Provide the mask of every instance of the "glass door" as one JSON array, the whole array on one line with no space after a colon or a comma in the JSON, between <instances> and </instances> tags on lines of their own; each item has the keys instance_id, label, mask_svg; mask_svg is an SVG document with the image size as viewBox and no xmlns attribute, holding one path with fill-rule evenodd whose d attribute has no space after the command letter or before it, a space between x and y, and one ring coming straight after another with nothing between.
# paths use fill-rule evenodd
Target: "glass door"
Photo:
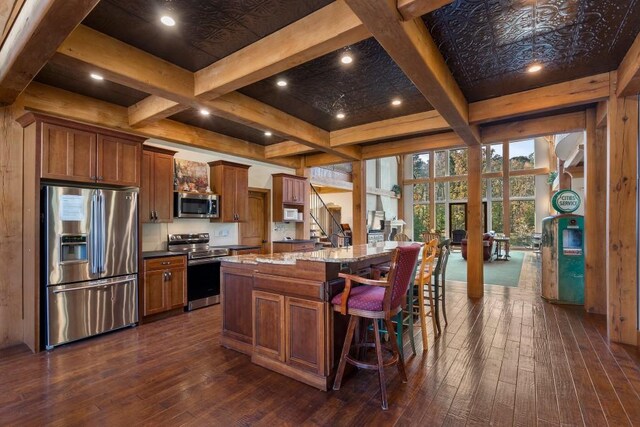
<instances>
[{"instance_id":1,"label":"glass door","mask_svg":"<svg viewBox=\"0 0 640 427\"><path fill-rule=\"evenodd\" d=\"M454 237L454 231L458 234L463 234L456 231L461 230L467 232L467 202L462 202L460 203L449 203L449 228L452 240ZM483 201L483 207L482 211L483 219L483 229L486 234L487 230L487 203Z\"/></svg>"}]
</instances>

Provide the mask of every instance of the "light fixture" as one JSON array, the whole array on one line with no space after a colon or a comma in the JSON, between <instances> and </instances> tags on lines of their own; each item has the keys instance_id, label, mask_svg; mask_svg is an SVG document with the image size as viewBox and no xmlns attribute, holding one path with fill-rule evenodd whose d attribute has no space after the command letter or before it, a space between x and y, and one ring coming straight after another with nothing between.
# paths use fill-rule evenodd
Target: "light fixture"
<instances>
[{"instance_id":1,"label":"light fixture","mask_svg":"<svg viewBox=\"0 0 640 427\"><path fill-rule=\"evenodd\" d=\"M90 73L90 77L95 80L100 80L98 81L104 80L104 77L102 75L95 73Z\"/></svg>"},{"instance_id":2,"label":"light fixture","mask_svg":"<svg viewBox=\"0 0 640 427\"><path fill-rule=\"evenodd\" d=\"M266 131L265 130L264 135L268 137L272 136L272 133L270 131Z\"/></svg>"},{"instance_id":3,"label":"light fixture","mask_svg":"<svg viewBox=\"0 0 640 427\"><path fill-rule=\"evenodd\" d=\"M345 114L342 112L340 112L336 114L336 118L339 119L343 119L345 118Z\"/></svg>"},{"instance_id":4,"label":"light fixture","mask_svg":"<svg viewBox=\"0 0 640 427\"><path fill-rule=\"evenodd\" d=\"M210 112L209 111L205 109L202 109L199 111L201 115L205 116L209 116L210 114Z\"/></svg>"},{"instance_id":5,"label":"light fixture","mask_svg":"<svg viewBox=\"0 0 640 427\"><path fill-rule=\"evenodd\" d=\"M176 22L173 18L167 15L165 15L160 18L161 23L167 26L171 26L169 27L175 26Z\"/></svg>"},{"instance_id":6,"label":"light fixture","mask_svg":"<svg viewBox=\"0 0 640 427\"><path fill-rule=\"evenodd\" d=\"M353 62L353 57L348 53L344 53L340 59L340 61L344 64L349 64Z\"/></svg>"},{"instance_id":7,"label":"light fixture","mask_svg":"<svg viewBox=\"0 0 640 427\"><path fill-rule=\"evenodd\" d=\"M276 86L282 87L286 87L287 85L287 81L283 79L279 79L276 84L278 85Z\"/></svg>"},{"instance_id":8,"label":"light fixture","mask_svg":"<svg viewBox=\"0 0 640 427\"><path fill-rule=\"evenodd\" d=\"M530 73L534 73L538 72L542 69L542 65L538 64L533 64L529 66L527 70Z\"/></svg>"},{"instance_id":9,"label":"light fixture","mask_svg":"<svg viewBox=\"0 0 640 427\"><path fill-rule=\"evenodd\" d=\"M399 99L393 99L391 103L394 106L398 106L402 104L402 101Z\"/></svg>"}]
</instances>

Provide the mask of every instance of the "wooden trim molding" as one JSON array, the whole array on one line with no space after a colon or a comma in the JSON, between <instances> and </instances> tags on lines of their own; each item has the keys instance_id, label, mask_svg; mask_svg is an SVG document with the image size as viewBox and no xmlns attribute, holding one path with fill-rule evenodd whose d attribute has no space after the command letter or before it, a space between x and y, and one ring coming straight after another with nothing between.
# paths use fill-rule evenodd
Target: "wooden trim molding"
<instances>
[{"instance_id":1,"label":"wooden trim molding","mask_svg":"<svg viewBox=\"0 0 640 427\"><path fill-rule=\"evenodd\" d=\"M397 0L397 8L405 21L407 21L418 18L446 5L450 4L454 0Z\"/></svg>"}]
</instances>

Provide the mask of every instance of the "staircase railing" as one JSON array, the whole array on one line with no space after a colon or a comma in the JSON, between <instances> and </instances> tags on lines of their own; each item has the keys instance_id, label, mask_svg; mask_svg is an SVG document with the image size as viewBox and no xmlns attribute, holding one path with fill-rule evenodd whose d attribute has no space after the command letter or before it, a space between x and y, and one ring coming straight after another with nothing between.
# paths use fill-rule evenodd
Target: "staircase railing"
<instances>
[{"instance_id":1,"label":"staircase railing","mask_svg":"<svg viewBox=\"0 0 640 427\"><path fill-rule=\"evenodd\" d=\"M333 238L334 236L344 238L345 234L343 229L321 197L314 186L310 184L311 189L310 204L310 214L311 218L324 237L326 237L330 240L332 247L338 247L338 238Z\"/></svg>"}]
</instances>

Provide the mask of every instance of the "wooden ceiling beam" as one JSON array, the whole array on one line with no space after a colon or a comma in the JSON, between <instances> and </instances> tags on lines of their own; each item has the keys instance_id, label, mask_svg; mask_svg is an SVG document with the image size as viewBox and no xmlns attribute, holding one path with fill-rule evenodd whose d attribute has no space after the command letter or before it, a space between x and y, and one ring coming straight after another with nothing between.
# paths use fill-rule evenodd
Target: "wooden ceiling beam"
<instances>
[{"instance_id":1,"label":"wooden ceiling beam","mask_svg":"<svg viewBox=\"0 0 640 427\"><path fill-rule=\"evenodd\" d=\"M455 148L465 146L465 142L454 132L443 133L413 138L397 141L374 144L363 147L362 152L362 156L363 160L373 159L418 153L431 150Z\"/></svg>"},{"instance_id":2,"label":"wooden ceiling beam","mask_svg":"<svg viewBox=\"0 0 640 427\"><path fill-rule=\"evenodd\" d=\"M622 97L640 94L640 32L631 47L621 62L617 71L617 84L616 93L618 97Z\"/></svg>"},{"instance_id":3,"label":"wooden ceiling beam","mask_svg":"<svg viewBox=\"0 0 640 427\"><path fill-rule=\"evenodd\" d=\"M0 104L11 104L26 87L40 70L55 53L56 49L93 8L99 0L70 1L66 0L26 0L21 8L5 38L1 40L0 57Z\"/></svg>"},{"instance_id":4,"label":"wooden ceiling beam","mask_svg":"<svg viewBox=\"0 0 640 427\"><path fill-rule=\"evenodd\" d=\"M475 145L480 143L479 129L475 126L470 126L468 119L468 103L446 64L443 57L422 20L418 18L405 22L397 9L395 1L346 0L347 3L399 67L448 123L454 131L460 135L467 145Z\"/></svg>"},{"instance_id":5,"label":"wooden ceiling beam","mask_svg":"<svg viewBox=\"0 0 640 427\"><path fill-rule=\"evenodd\" d=\"M397 8L405 21L408 21L420 17L449 4L453 2L453 0L397 0Z\"/></svg>"},{"instance_id":6,"label":"wooden ceiling beam","mask_svg":"<svg viewBox=\"0 0 640 427\"><path fill-rule=\"evenodd\" d=\"M303 154L307 154L317 150L307 146L298 143L294 141L285 141L283 142L269 145L265 147L265 157L270 158L285 157Z\"/></svg>"},{"instance_id":7,"label":"wooden ceiling beam","mask_svg":"<svg viewBox=\"0 0 640 427\"><path fill-rule=\"evenodd\" d=\"M155 98L156 103L169 107L178 103L196 109L206 108L214 115L264 131L269 130L278 135L322 151L337 155L347 160L359 160L359 147L330 147L328 132L261 102L236 92L230 93L210 101L199 100L193 94L193 73L87 27L79 26L59 48L53 60L68 66L101 72L108 80L167 99L169 103ZM137 107L130 109L135 112Z\"/></svg>"},{"instance_id":8,"label":"wooden ceiling beam","mask_svg":"<svg viewBox=\"0 0 640 427\"><path fill-rule=\"evenodd\" d=\"M530 114L597 102L609 98L609 73L596 75L521 92L469 104L469 116L471 123L478 124Z\"/></svg>"},{"instance_id":9,"label":"wooden ceiling beam","mask_svg":"<svg viewBox=\"0 0 640 427\"><path fill-rule=\"evenodd\" d=\"M351 45L372 36L343 0L339 0L279 30L195 73L195 95L202 99L211 99L264 79L326 54L333 52L345 46Z\"/></svg>"},{"instance_id":10,"label":"wooden ceiling beam","mask_svg":"<svg viewBox=\"0 0 640 427\"><path fill-rule=\"evenodd\" d=\"M49 114L110 129L116 129L129 133L146 137L153 138L188 146L297 169L301 164L301 157L271 159L265 158L263 146L174 121L166 119L161 120L148 126L134 128L129 125L127 108L62 90L32 81L15 103L20 107L27 110Z\"/></svg>"},{"instance_id":11,"label":"wooden ceiling beam","mask_svg":"<svg viewBox=\"0 0 640 427\"><path fill-rule=\"evenodd\" d=\"M586 115L585 111L580 111L569 113L546 117L522 120L504 124L482 127L481 129L482 143L490 143L529 138L580 131L586 129Z\"/></svg>"}]
</instances>

